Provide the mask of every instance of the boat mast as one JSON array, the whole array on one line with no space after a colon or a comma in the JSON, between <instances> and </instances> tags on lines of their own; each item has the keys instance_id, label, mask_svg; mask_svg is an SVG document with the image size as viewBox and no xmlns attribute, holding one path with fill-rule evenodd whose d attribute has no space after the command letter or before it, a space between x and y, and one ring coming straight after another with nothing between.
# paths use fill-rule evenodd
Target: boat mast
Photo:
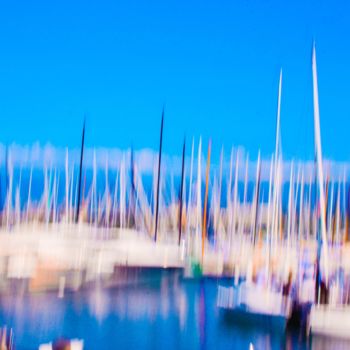
<instances>
[{"instance_id":1,"label":"boat mast","mask_svg":"<svg viewBox=\"0 0 350 350\"><path fill-rule=\"evenodd\" d=\"M230 164L229 177L227 189L226 211L227 215L227 234L229 238L229 250L231 249L231 245L232 219L232 203L231 196L232 182L233 162L233 146L231 149Z\"/></svg>"},{"instance_id":2,"label":"boat mast","mask_svg":"<svg viewBox=\"0 0 350 350\"><path fill-rule=\"evenodd\" d=\"M219 230L220 225L221 207L221 198L222 186L222 182L223 162L223 158L224 150L222 146L222 148L220 158L219 180L218 197L218 201L215 216L216 214L216 225L214 235L215 233L215 246L217 242L217 237Z\"/></svg>"},{"instance_id":3,"label":"boat mast","mask_svg":"<svg viewBox=\"0 0 350 350\"><path fill-rule=\"evenodd\" d=\"M193 171L194 151L194 139L192 139L191 159L190 168L189 188L188 195L187 214L186 216L187 220L186 225L187 231L189 234L187 235L188 245L189 243L191 238L191 234L192 214L193 210L192 205L192 185Z\"/></svg>"},{"instance_id":4,"label":"boat mast","mask_svg":"<svg viewBox=\"0 0 350 350\"><path fill-rule=\"evenodd\" d=\"M69 222L69 176L68 157L68 148L66 148L65 168L65 198L66 214L65 212L66 220L66 224L70 223Z\"/></svg>"},{"instance_id":5,"label":"boat mast","mask_svg":"<svg viewBox=\"0 0 350 350\"><path fill-rule=\"evenodd\" d=\"M57 183L57 172L55 168L54 175L53 185L52 192L52 205L51 203L52 209L52 223L55 224L56 212L56 207L57 195L56 191Z\"/></svg>"},{"instance_id":6,"label":"boat mast","mask_svg":"<svg viewBox=\"0 0 350 350\"><path fill-rule=\"evenodd\" d=\"M325 276L325 280L326 286L328 283L328 250L326 230L325 217L325 197L323 185L324 183L324 179L322 165L323 164L322 157L321 140L320 125L319 104L317 75L316 58L315 43L313 46L312 62L313 84L313 94L314 116L314 132L316 153L317 167L317 173L319 189L320 211L321 230L322 242L322 246L324 257Z\"/></svg>"},{"instance_id":7,"label":"boat mast","mask_svg":"<svg viewBox=\"0 0 350 350\"><path fill-rule=\"evenodd\" d=\"M33 167L31 167L30 174L29 182L28 195L27 203L26 214L26 224L28 224L29 216L29 212L31 205L31 193L32 183L32 179Z\"/></svg>"},{"instance_id":8,"label":"boat mast","mask_svg":"<svg viewBox=\"0 0 350 350\"><path fill-rule=\"evenodd\" d=\"M160 137L159 153L158 160L158 170L157 183L156 202L155 224L155 227L154 240L157 241L158 225L159 204L159 199L160 179L161 164L162 148L163 131L164 115L164 108L163 106L161 122Z\"/></svg>"},{"instance_id":9,"label":"boat mast","mask_svg":"<svg viewBox=\"0 0 350 350\"><path fill-rule=\"evenodd\" d=\"M86 121L84 117L84 120L82 134L81 149L80 158L79 175L78 188L78 192L77 205L75 221L77 223L79 222L80 208L81 198L81 188L82 168L84 151L85 131L85 127Z\"/></svg>"},{"instance_id":10,"label":"boat mast","mask_svg":"<svg viewBox=\"0 0 350 350\"><path fill-rule=\"evenodd\" d=\"M183 202L183 195L184 179L185 159L185 154L186 140L184 137L182 156L182 163L181 180L179 198L179 202L180 200L179 207L179 221L178 225L179 231L178 244L180 245L181 240L182 226L182 222Z\"/></svg>"},{"instance_id":11,"label":"boat mast","mask_svg":"<svg viewBox=\"0 0 350 350\"><path fill-rule=\"evenodd\" d=\"M98 217L97 219L98 211L98 204L97 195L98 197L97 188L97 172L96 155L96 151L94 148L93 157L93 180L92 187L93 191L92 202L93 203L91 207L92 209L93 216L95 229L96 230L98 223Z\"/></svg>"},{"instance_id":12,"label":"boat mast","mask_svg":"<svg viewBox=\"0 0 350 350\"><path fill-rule=\"evenodd\" d=\"M208 149L207 159L206 174L205 196L204 201L203 225L202 228L202 263L203 265L204 253L205 243L207 232L207 212L208 196L209 176L210 167L211 147L211 140L209 140Z\"/></svg>"},{"instance_id":13,"label":"boat mast","mask_svg":"<svg viewBox=\"0 0 350 350\"><path fill-rule=\"evenodd\" d=\"M230 231L231 236L235 236L236 234L236 223L237 219L238 201L238 197L237 199L238 191L238 177L239 157L239 153L237 150L236 155L235 174L234 188L233 191L233 207L232 220L232 224L231 233ZM232 243L232 239L231 237L231 241Z\"/></svg>"},{"instance_id":14,"label":"boat mast","mask_svg":"<svg viewBox=\"0 0 350 350\"><path fill-rule=\"evenodd\" d=\"M8 179L6 183L7 191L7 200L6 221L6 228L9 229L10 222L12 209L12 196L13 176L13 167L11 155L7 147L6 150L6 169L7 177Z\"/></svg>"},{"instance_id":15,"label":"boat mast","mask_svg":"<svg viewBox=\"0 0 350 350\"><path fill-rule=\"evenodd\" d=\"M195 247L197 256L199 256L199 252L200 236L201 224L202 216L201 211L202 213L201 194L201 170L202 172L201 163L201 158L202 154L201 147L202 142L200 137L199 141L198 152L197 176L197 181L196 186L197 184L196 195L197 195L196 202L196 226Z\"/></svg>"},{"instance_id":16,"label":"boat mast","mask_svg":"<svg viewBox=\"0 0 350 350\"><path fill-rule=\"evenodd\" d=\"M342 220L341 220L343 224L342 225L343 228L342 233L342 243L345 243L346 241L346 170L344 167L343 180L342 201L342 209L341 211L342 215Z\"/></svg>"},{"instance_id":17,"label":"boat mast","mask_svg":"<svg viewBox=\"0 0 350 350\"><path fill-rule=\"evenodd\" d=\"M243 207L242 205L243 210L242 212L240 226L240 230L241 238L242 238L245 231L246 225L246 219L247 215L246 214L247 200L248 180L248 171L249 159L249 155L248 153L246 157L245 168L244 186L243 193Z\"/></svg>"},{"instance_id":18,"label":"boat mast","mask_svg":"<svg viewBox=\"0 0 350 350\"><path fill-rule=\"evenodd\" d=\"M120 174L119 178L120 184L120 190L119 194L120 198L119 203L119 226L122 230L124 228L125 220L125 210L126 202L125 197L126 199L125 179L125 155L123 154L120 166Z\"/></svg>"},{"instance_id":19,"label":"boat mast","mask_svg":"<svg viewBox=\"0 0 350 350\"><path fill-rule=\"evenodd\" d=\"M303 226L304 228L303 224L304 218L303 214L304 206L303 208L304 196L304 172L302 168L301 177L300 190L299 209L299 214L298 233L299 243L304 236L303 231L304 233Z\"/></svg>"},{"instance_id":20,"label":"boat mast","mask_svg":"<svg viewBox=\"0 0 350 350\"><path fill-rule=\"evenodd\" d=\"M333 223L332 225L333 219L333 207L334 189L334 183L332 180L331 186L330 199L330 203L328 213L328 224L327 231L328 239L332 239L332 231Z\"/></svg>"},{"instance_id":21,"label":"boat mast","mask_svg":"<svg viewBox=\"0 0 350 350\"><path fill-rule=\"evenodd\" d=\"M260 150L258 154L257 166L256 183L255 202L255 206L254 211L255 215L254 220L253 242L253 245L255 245L258 228L258 223L259 207L260 187L261 173L260 154Z\"/></svg>"},{"instance_id":22,"label":"boat mast","mask_svg":"<svg viewBox=\"0 0 350 350\"><path fill-rule=\"evenodd\" d=\"M281 102L282 80L282 68L280 71L278 93L277 115L276 122L275 149L274 158L274 177L273 194L272 209L271 240L275 235L275 242L277 246L278 233L279 229L279 207L280 185L280 167L281 163L280 152L280 116Z\"/></svg>"},{"instance_id":23,"label":"boat mast","mask_svg":"<svg viewBox=\"0 0 350 350\"><path fill-rule=\"evenodd\" d=\"M73 221L73 198L74 180L74 164L72 164L72 168L70 178L71 176L70 185L70 195L69 202L70 200L69 209L69 223L72 223ZM46 174L46 170L45 173L45 187L44 191L47 191L46 190L46 181L47 183ZM45 193L47 192L43 192Z\"/></svg>"},{"instance_id":24,"label":"boat mast","mask_svg":"<svg viewBox=\"0 0 350 350\"><path fill-rule=\"evenodd\" d=\"M289 188L288 205L287 232L287 248L289 249L290 242L292 231L292 218L293 194L293 188L294 184L293 175L293 161L291 162L290 175Z\"/></svg>"},{"instance_id":25,"label":"boat mast","mask_svg":"<svg viewBox=\"0 0 350 350\"><path fill-rule=\"evenodd\" d=\"M106 157L105 172L105 192L104 196L105 202L105 224L108 230L109 226L110 214L110 200L109 187L108 182L109 184L108 175L108 166L109 168L108 161L108 152Z\"/></svg>"},{"instance_id":26,"label":"boat mast","mask_svg":"<svg viewBox=\"0 0 350 350\"><path fill-rule=\"evenodd\" d=\"M266 232L266 246L267 250L266 265L266 274L268 283L270 283L270 268L271 246L271 235L270 228L271 230L270 221L270 217L272 190L272 179L273 175L274 159L274 155L271 156L270 165L269 183L268 198L267 211Z\"/></svg>"},{"instance_id":27,"label":"boat mast","mask_svg":"<svg viewBox=\"0 0 350 350\"><path fill-rule=\"evenodd\" d=\"M114 189L113 203L113 207L112 222L113 227L116 227L116 217L117 199L118 187L119 173L117 168L116 173Z\"/></svg>"},{"instance_id":28,"label":"boat mast","mask_svg":"<svg viewBox=\"0 0 350 350\"><path fill-rule=\"evenodd\" d=\"M132 205L132 211L134 218L134 224L136 228L136 217L135 213L136 213L137 202L136 185L135 181L136 177L135 171L135 167L134 150L132 145L130 153L130 170L131 190L131 199L129 205L130 208Z\"/></svg>"}]
</instances>

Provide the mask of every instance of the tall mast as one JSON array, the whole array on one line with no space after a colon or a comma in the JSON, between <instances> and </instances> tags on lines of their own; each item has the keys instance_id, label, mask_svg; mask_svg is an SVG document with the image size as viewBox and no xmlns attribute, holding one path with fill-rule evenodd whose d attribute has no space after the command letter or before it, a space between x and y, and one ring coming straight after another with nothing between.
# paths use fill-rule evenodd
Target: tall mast
<instances>
[{"instance_id":1,"label":"tall mast","mask_svg":"<svg viewBox=\"0 0 350 350\"><path fill-rule=\"evenodd\" d=\"M271 230L270 221L271 200L272 190L272 181L273 173L274 161L274 157L272 154L270 164L269 184L268 196L267 211L266 232L267 255L266 262L266 276L268 276L267 280L270 281L269 275L270 269L269 270L270 264L270 257L271 251L270 253L271 247L271 235L270 228Z\"/></svg>"},{"instance_id":2,"label":"tall mast","mask_svg":"<svg viewBox=\"0 0 350 350\"><path fill-rule=\"evenodd\" d=\"M74 165L73 163L71 169L72 167L70 178L70 187L69 210L69 222L73 222L74 217L73 208L73 198L74 180ZM47 172L45 167L45 171L44 196L44 200L46 200L47 184Z\"/></svg>"},{"instance_id":3,"label":"tall mast","mask_svg":"<svg viewBox=\"0 0 350 350\"><path fill-rule=\"evenodd\" d=\"M185 149L186 141L184 137L182 156L182 163L181 180L179 198L179 202L180 200L179 207L179 221L178 225L179 231L178 244L180 245L181 240L182 222L183 202L183 195L184 179L185 159Z\"/></svg>"},{"instance_id":4,"label":"tall mast","mask_svg":"<svg viewBox=\"0 0 350 350\"><path fill-rule=\"evenodd\" d=\"M293 233L295 233L291 231L292 227L292 218L293 212L292 208L293 204L293 189L294 185L293 174L293 161L291 162L290 175L289 186L288 205L288 216L287 221L288 219L287 226L287 244L288 250L290 244L291 234Z\"/></svg>"},{"instance_id":5,"label":"tall mast","mask_svg":"<svg viewBox=\"0 0 350 350\"><path fill-rule=\"evenodd\" d=\"M274 183L273 190L272 213L272 230L271 234L275 236L275 240L277 244L278 231L279 229L279 202L281 182L280 175L279 170L280 172L280 164L281 160L280 155L280 117L281 103L282 81L282 68L280 71L278 93L278 101L277 108L276 127L275 145L274 164Z\"/></svg>"},{"instance_id":6,"label":"tall mast","mask_svg":"<svg viewBox=\"0 0 350 350\"><path fill-rule=\"evenodd\" d=\"M191 225L191 221L192 215L191 216L192 210L192 183L193 171L194 151L194 139L192 139L191 159L190 170L189 186L188 195L187 215L187 231L190 232Z\"/></svg>"},{"instance_id":7,"label":"tall mast","mask_svg":"<svg viewBox=\"0 0 350 350\"><path fill-rule=\"evenodd\" d=\"M233 193L233 207L232 218L232 222L231 233L230 231L231 236L235 236L236 234L236 225L237 217L238 205L237 201L238 183L238 177L239 157L239 153L237 150L236 155L235 174L234 186ZM231 237L231 241L232 243L232 239Z\"/></svg>"},{"instance_id":8,"label":"tall mast","mask_svg":"<svg viewBox=\"0 0 350 350\"><path fill-rule=\"evenodd\" d=\"M270 214L271 209L271 205L272 187L273 172L274 164L274 155L271 156L270 165L269 184L268 196L267 215L266 234L267 238L267 242L269 242L270 232L271 227L270 223L271 219L270 221L271 212Z\"/></svg>"},{"instance_id":9,"label":"tall mast","mask_svg":"<svg viewBox=\"0 0 350 350\"><path fill-rule=\"evenodd\" d=\"M342 239L344 244L346 241L346 169L344 168L343 178L343 182L342 199L342 208L341 213L342 211L343 232Z\"/></svg>"},{"instance_id":10,"label":"tall mast","mask_svg":"<svg viewBox=\"0 0 350 350\"><path fill-rule=\"evenodd\" d=\"M6 144L5 155L5 187L4 185L5 192L4 199L1 203L2 208L0 208L4 211L5 209L8 193L9 180L9 176L8 157L8 147Z\"/></svg>"},{"instance_id":11,"label":"tall mast","mask_svg":"<svg viewBox=\"0 0 350 350\"><path fill-rule=\"evenodd\" d=\"M97 227L98 223L98 202L97 195L98 197L97 188L97 172L96 155L96 151L94 148L93 157L93 181L92 185L93 191L93 197L92 195L93 203L92 209L93 215L95 228Z\"/></svg>"},{"instance_id":12,"label":"tall mast","mask_svg":"<svg viewBox=\"0 0 350 350\"><path fill-rule=\"evenodd\" d=\"M136 199L136 190L135 177L136 179L135 172L135 168L134 151L133 147L131 147L130 158L130 170L131 190L131 205L129 202L129 206L132 205L132 211L134 216L135 216L136 206L137 206ZM134 217L135 223L136 225L136 217Z\"/></svg>"},{"instance_id":13,"label":"tall mast","mask_svg":"<svg viewBox=\"0 0 350 350\"><path fill-rule=\"evenodd\" d=\"M253 243L255 246L257 232L258 228L258 222L259 206L260 188L261 172L260 155L260 151L259 151L257 163L257 172L256 177L257 175L256 182L256 188L255 207L255 213L254 224L253 239Z\"/></svg>"},{"instance_id":14,"label":"tall mast","mask_svg":"<svg viewBox=\"0 0 350 350\"><path fill-rule=\"evenodd\" d=\"M337 194L336 211L336 231L335 240L336 244L340 244L341 243L340 238L340 199L341 194L340 189L341 180L339 175L338 184Z\"/></svg>"},{"instance_id":15,"label":"tall mast","mask_svg":"<svg viewBox=\"0 0 350 350\"><path fill-rule=\"evenodd\" d=\"M215 243L216 243L218 231L219 231L220 224L221 208L221 201L222 185L222 181L223 163L223 158L224 150L222 146L222 148L220 157L220 161L219 180L218 199L218 204L217 211L216 215L217 219L215 230Z\"/></svg>"},{"instance_id":16,"label":"tall mast","mask_svg":"<svg viewBox=\"0 0 350 350\"><path fill-rule=\"evenodd\" d=\"M119 203L119 225L121 229L124 228L125 220L125 210L126 202L125 197L126 199L125 179L125 155L123 154L120 166L120 174L119 178L120 184L120 189L119 194L120 198Z\"/></svg>"},{"instance_id":17,"label":"tall mast","mask_svg":"<svg viewBox=\"0 0 350 350\"><path fill-rule=\"evenodd\" d=\"M57 177L57 173L55 168L54 172L54 176L52 190L52 197L51 201L52 213L52 223L55 223L56 207L56 195Z\"/></svg>"},{"instance_id":18,"label":"tall mast","mask_svg":"<svg viewBox=\"0 0 350 350\"><path fill-rule=\"evenodd\" d=\"M319 184L320 208L321 234L322 240L322 246L324 257L325 277L325 281L327 285L328 282L328 251L325 218L325 207L324 180L322 165L323 164L322 157L321 141L320 124L319 105L317 76L316 57L315 45L313 45L312 63L313 83L313 94L314 116L314 129L315 145L316 151L318 186Z\"/></svg>"},{"instance_id":19,"label":"tall mast","mask_svg":"<svg viewBox=\"0 0 350 350\"><path fill-rule=\"evenodd\" d=\"M328 220L327 231L328 239L333 237L332 232L333 223L332 225L333 211L333 207L334 189L334 182L332 181L331 185L330 196L329 205L328 216Z\"/></svg>"},{"instance_id":20,"label":"tall mast","mask_svg":"<svg viewBox=\"0 0 350 350\"><path fill-rule=\"evenodd\" d=\"M28 225L29 216L29 212L31 205L31 195L32 179L33 167L31 167L30 172L29 184L28 193L27 203L26 214L26 222Z\"/></svg>"},{"instance_id":21,"label":"tall mast","mask_svg":"<svg viewBox=\"0 0 350 350\"><path fill-rule=\"evenodd\" d=\"M116 213L117 199L118 187L118 183L120 171L116 170L117 171L115 179L114 193L113 200L113 207L112 220L112 224L115 228L116 224Z\"/></svg>"},{"instance_id":22,"label":"tall mast","mask_svg":"<svg viewBox=\"0 0 350 350\"><path fill-rule=\"evenodd\" d=\"M226 211L227 215L228 224L227 226L227 230L229 238L229 248L231 248L231 242L232 222L232 205L231 194L232 182L233 162L233 148L231 149L230 164L229 177L227 189Z\"/></svg>"},{"instance_id":23,"label":"tall mast","mask_svg":"<svg viewBox=\"0 0 350 350\"><path fill-rule=\"evenodd\" d=\"M6 194L7 198L6 221L6 225L7 229L9 228L10 220L10 212L12 208L12 193L13 173L12 161L10 151L7 146L6 149Z\"/></svg>"},{"instance_id":24,"label":"tall mast","mask_svg":"<svg viewBox=\"0 0 350 350\"><path fill-rule=\"evenodd\" d=\"M201 225L202 216L201 191L201 170L202 172L201 163L201 155L202 157L201 144L202 143L201 138L201 136L199 140L198 153L197 176L197 181L196 186L197 184L196 195L197 195L196 202L196 235L195 239L196 245L196 254L197 252L197 247L199 250L199 244ZM198 254L199 256L199 251Z\"/></svg>"},{"instance_id":25,"label":"tall mast","mask_svg":"<svg viewBox=\"0 0 350 350\"><path fill-rule=\"evenodd\" d=\"M164 113L164 108L163 106L161 122L160 137L159 153L158 162L158 170L157 183L156 202L155 224L155 229L154 240L157 241L158 225L159 204L159 198L160 178L161 166L162 146L163 133Z\"/></svg>"},{"instance_id":26,"label":"tall mast","mask_svg":"<svg viewBox=\"0 0 350 350\"><path fill-rule=\"evenodd\" d=\"M244 183L243 198L243 211L241 219L241 226L240 231L242 238L243 236L246 224L246 207L247 199L248 181L248 172L249 158L249 154L247 154L246 158Z\"/></svg>"},{"instance_id":27,"label":"tall mast","mask_svg":"<svg viewBox=\"0 0 350 350\"><path fill-rule=\"evenodd\" d=\"M107 228L109 227L110 211L110 200L108 180L108 152L107 154L105 168L105 192L104 196L105 198L105 224Z\"/></svg>"},{"instance_id":28,"label":"tall mast","mask_svg":"<svg viewBox=\"0 0 350 350\"><path fill-rule=\"evenodd\" d=\"M66 210L65 214L66 218L66 224L70 223L69 222L69 176L68 157L68 148L66 148L65 168L65 202Z\"/></svg>"},{"instance_id":29,"label":"tall mast","mask_svg":"<svg viewBox=\"0 0 350 350\"><path fill-rule=\"evenodd\" d=\"M206 174L206 179L204 205L203 221L202 232L202 262L203 264L204 253L204 249L205 241L207 233L207 211L208 197L209 177L210 166L211 148L211 140L209 140L208 151L207 159Z\"/></svg>"},{"instance_id":30,"label":"tall mast","mask_svg":"<svg viewBox=\"0 0 350 350\"><path fill-rule=\"evenodd\" d=\"M81 186L82 170L83 160L84 150L85 130L85 125L86 121L84 117L84 120L82 134L81 148L80 159L79 174L78 187L78 193L77 204L76 215L75 220L77 224L79 221L80 210L81 194Z\"/></svg>"},{"instance_id":31,"label":"tall mast","mask_svg":"<svg viewBox=\"0 0 350 350\"><path fill-rule=\"evenodd\" d=\"M303 206L304 198L304 171L302 168L301 178L300 191L299 210L299 216L298 235L299 240L300 242L303 237L304 227L304 222L303 224L304 218L303 212L304 208Z\"/></svg>"},{"instance_id":32,"label":"tall mast","mask_svg":"<svg viewBox=\"0 0 350 350\"><path fill-rule=\"evenodd\" d=\"M275 149L275 159L278 159L278 155L280 144L280 118L281 100L282 82L282 68L280 71L279 83L278 96L277 115L276 130Z\"/></svg>"},{"instance_id":33,"label":"tall mast","mask_svg":"<svg viewBox=\"0 0 350 350\"><path fill-rule=\"evenodd\" d=\"M7 222L6 227L9 228L11 216L12 208L12 195L13 189L12 191L13 185L13 167L12 158L10 152L7 147L6 159L7 173L8 180L7 181Z\"/></svg>"}]
</instances>

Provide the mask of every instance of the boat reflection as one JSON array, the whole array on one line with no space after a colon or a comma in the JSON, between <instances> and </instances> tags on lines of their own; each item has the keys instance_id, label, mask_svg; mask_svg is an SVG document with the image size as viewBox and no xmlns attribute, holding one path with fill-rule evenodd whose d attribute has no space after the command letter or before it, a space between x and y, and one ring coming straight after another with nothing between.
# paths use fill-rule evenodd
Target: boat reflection
<instances>
[{"instance_id":1,"label":"boat reflection","mask_svg":"<svg viewBox=\"0 0 350 350\"><path fill-rule=\"evenodd\" d=\"M216 306L218 280L214 279L206 279L195 281L186 281L175 273L165 273L150 281L113 288L105 288L100 284L76 293L66 293L63 298L58 298L56 293L14 295L2 295L0 299L0 322L14 329L16 349L37 349L39 345L61 337L83 339L86 349L96 348L101 349L117 348L160 349L230 349L278 350L282 349L323 350L341 350L348 347L347 342L321 337L308 338L301 334L288 332L284 335L242 325L232 320L224 319Z\"/></svg>"}]
</instances>

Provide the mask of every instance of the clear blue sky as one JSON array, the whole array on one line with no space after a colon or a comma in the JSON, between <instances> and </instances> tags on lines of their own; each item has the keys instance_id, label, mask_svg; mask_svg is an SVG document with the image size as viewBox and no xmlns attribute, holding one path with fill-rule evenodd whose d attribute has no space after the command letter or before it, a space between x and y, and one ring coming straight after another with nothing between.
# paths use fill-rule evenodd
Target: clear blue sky
<instances>
[{"instance_id":1,"label":"clear blue sky","mask_svg":"<svg viewBox=\"0 0 350 350\"><path fill-rule=\"evenodd\" d=\"M58 146L79 147L83 114L88 115L86 142L88 146L98 146L128 148L132 142L136 149L147 147L158 149L161 106L165 104L164 151L169 154L180 154L184 132L189 137L202 135L205 143L204 152L208 138L212 137L214 156L218 156L222 143L227 150L233 145L243 145L255 158L259 147L265 156L273 152L279 69L283 66L282 127L282 140L285 157L311 159L313 155L311 52L312 39L316 40L319 79L321 123L324 153L326 157L338 160L350 160L349 136L350 132L350 20L349 1L281 1L277 0L193 1L178 0L170 1L27 1L1 0L0 8L0 142L25 144L49 142Z\"/></svg>"}]
</instances>

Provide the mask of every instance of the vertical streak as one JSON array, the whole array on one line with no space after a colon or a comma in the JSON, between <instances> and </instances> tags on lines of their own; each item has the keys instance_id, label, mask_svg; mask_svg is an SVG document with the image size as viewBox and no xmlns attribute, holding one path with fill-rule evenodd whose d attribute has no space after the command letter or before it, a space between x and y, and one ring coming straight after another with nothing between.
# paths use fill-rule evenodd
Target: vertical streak
<instances>
[{"instance_id":1,"label":"vertical streak","mask_svg":"<svg viewBox=\"0 0 350 350\"><path fill-rule=\"evenodd\" d=\"M179 231L178 244L180 245L181 240L182 222L183 201L183 195L184 179L185 159L185 145L186 141L185 138L183 144L182 161L182 165L181 180L180 189L179 202L180 200L179 207L179 221L178 225Z\"/></svg>"},{"instance_id":2,"label":"vertical streak","mask_svg":"<svg viewBox=\"0 0 350 350\"><path fill-rule=\"evenodd\" d=\"M317 165L317 172L319 189L320 201L320 217L321 225L322 243L322 247L324 255L325 267L325 279L326 285L328 282L328 245L326 233L325 214L325 198L323 184L324 186L324 181L322 165L323 164L322 157L321 141L320 124L319 106L318 89L317 74L316 61L316 57L315 44L313 47L312 63L313 81L313 93L314 115L314 124L315 142Z\"/></svg>"},{"instance_id":3,"label":"vertical streak","mask_svg":"<svg viewBox=\"0 0 350 350\"><path fill-rule=\"evenodd\" d=\"M157 241L158 225L159 204L159 196L160 178L161 166L162 146L163 131L164 115L164 107L163 107L161 123L160 136L159 156L158 159L158 170L157 185L156 200L156 204L155 223L155 229L154 240Z\"/></svg>"},{"instance_id":4,"label":"vertical streak","mask_svg":"<svg viewBox=\"0 0 350 350\"><path fill-rule=\"evenodd\" d=\"M202 235L202 263L203 265L204 252L204 248L207 231L206 223L207 215L207 210L208 194L209 176L210 166L211 146L211 140L209 140L208 151L207 159L206 176L206 184L205 191L204 208L203 218Z\"/></svg>"},{"instance_id":5,"label":"vertical streak","mask_svg":"<svg viewBox=\"0 0 350 350\"><path fill-rule=\"evenodd\" d=\"M79 221L80 208L81 196L81 186L82 170L83 158L84 150L85 130L85 125L86 121L84 117L83 129L82 134L81 148L80 161L79 173L78 190L77 206L76 213L75 222L78 223Z\"/></svg>"}]
</instances>

